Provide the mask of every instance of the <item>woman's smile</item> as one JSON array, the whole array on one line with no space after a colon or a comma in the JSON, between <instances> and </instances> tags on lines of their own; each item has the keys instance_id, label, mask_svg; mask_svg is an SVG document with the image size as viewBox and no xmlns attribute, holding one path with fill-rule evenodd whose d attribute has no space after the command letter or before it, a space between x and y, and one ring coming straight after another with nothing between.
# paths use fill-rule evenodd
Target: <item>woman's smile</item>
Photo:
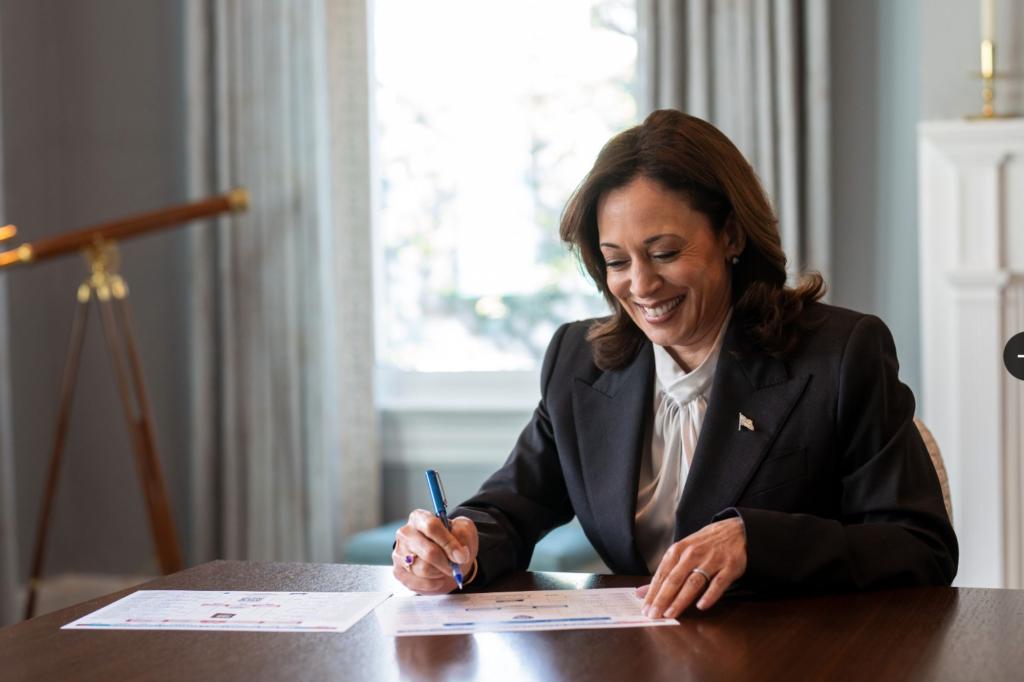
<instances>
[{"instance_id":1,"label":"woman's smile","mask_svg":"<svg viewBox=\"0 0 1024 682\"><path fill-rule=\"evenodd\" d=\"M676 311L686 296L682 295L656 303L648 304L637 302L633 303L641 312L646 321L653 324L657 324L667 322Z\"/></svg>"}]
</instances>

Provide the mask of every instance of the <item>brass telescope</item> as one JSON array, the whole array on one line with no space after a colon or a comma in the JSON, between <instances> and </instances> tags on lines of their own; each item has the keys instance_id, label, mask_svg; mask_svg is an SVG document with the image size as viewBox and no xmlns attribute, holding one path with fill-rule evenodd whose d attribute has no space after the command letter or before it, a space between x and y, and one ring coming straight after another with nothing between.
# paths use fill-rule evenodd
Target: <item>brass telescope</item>
<instances>
[{"instance_id":1,"label":"brass telescope","mask_svg":"<svg viewBox=\"0 0 1024 682\"><path fill-rule=\"evenodd\" d=\"M237 188L225 194L113 221L98 224L54 237L44 238L0 253L0 268L20 264L32 263L69 253L94 247L98 243L107 243L177 225L181 223L230 211L245 211L249 203L249 193L243 188Z\"/></svg>"},{"instance_id":2,"label":"brass telescope","mask_svg":"<svg viewBox=\"0 0 1024 682\"><path fill-rule=\"evenodd\" d=\"M245 211L250 198L245 188L237 188L225 194L80 229L18 246L0 253L0 267L31 264L77 251L84 255L90 272L77 289L77 300L58 400L57 418L41 504L29 577L25 617L33 617L43 570L46 544L56 495L62 456L70 422L70 413L90 306L97 308L111 359L114 378L126 421L158 562L163 573L168 574L181 570L184 564L157 450L152 410L142 373L142 361L137 346L128 304L128 287L119 272L118 241L168 228L190 221L230 211ZM17 229L13 225L0 227L0 240L13 237Z\"/></svg>"}]
</instances>

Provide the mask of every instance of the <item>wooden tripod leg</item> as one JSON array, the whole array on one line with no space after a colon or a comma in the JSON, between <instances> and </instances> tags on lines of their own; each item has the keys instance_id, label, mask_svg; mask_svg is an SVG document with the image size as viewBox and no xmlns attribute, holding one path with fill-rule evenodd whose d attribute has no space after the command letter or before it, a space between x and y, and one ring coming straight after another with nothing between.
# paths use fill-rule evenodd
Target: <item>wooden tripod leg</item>
<instances>
[{"instance_id":1,"label":"wooden tripod leg","mask_svg":"<svg viewBox=\"0 0 1024 682\"><path fill-rule=\"evenodd\" d=\"M129 430L131 434L141 486L143 490L156 551L162 572L168 574L183 569L183 561L154 439L151 414L141 371L141 365L126 311L126 301L115 297L115 305L119 308L120 320L115 316L110 299L99 301L101 317Z\"/></svg>"},{"instance_id":2,"label":"wooden tripod leg","mask_svg":"<svg viewBox=\"0 0 1024 682\"><path fill-rule=\"evenodd\" d=\"M79 290L78 302L72 324L67 355L61 383L56 427L48 468L41 510L37 525L36 536L28 587L28 594L25 612L25 619L31 618L34 614L38 592L38 585L43 569L46 542L50 525L50 520L58 483L61 459L70 419L70 414L84 338L89 306L89 290Z\"/></svg>"},{"instance_id":3,"label":"wooden tripod leg","mask_svg":"<svg viewBox=\"0 0 1024 682\"><path fill-rule=\"evenodd\" d=\"M160 561L165 573L177 572L184 568L180 545L170 508L169 500L156 445L153 414L146 389L129 306L125 297L115 297L114 304L124 339L131 372L131 377L140 410L140 433L147 452L151 515L155 507L159 524L154 524Z\"/></svg>"}]
</instances>

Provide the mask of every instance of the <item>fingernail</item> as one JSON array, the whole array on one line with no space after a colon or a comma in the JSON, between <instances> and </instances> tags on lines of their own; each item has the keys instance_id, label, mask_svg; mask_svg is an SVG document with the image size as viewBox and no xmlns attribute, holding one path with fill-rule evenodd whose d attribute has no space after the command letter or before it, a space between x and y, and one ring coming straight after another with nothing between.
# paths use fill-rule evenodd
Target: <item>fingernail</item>
<instances>
[{"instance_id":1,"label":"fingernail","mask_svg":"<svg viewBox=\"0 0 1024 682\"><path fill-rule=\"evenodd\" d=\"M469 559L468 554L468 550L464 549L459 549L454 552L455 560L460 563L466 563Z\"/></svg>"},{"instance_id":2,"label":"fingernail","mask_svg":"<svg viewBox=\"0 0 1024 682\"><path fill-rule=\"evenodd\" d=\"M644 616L650 618L653 610L650 606L644 606L642 612Z\"/></svg>"},{"instance_id":3,"label":"fingernail","mask_svg":"<svg viewBox=\"0 0 1024 682\"><path fill-rule=\"evenodd\" d=\"M699 610L704 610L705 608L705 603L703 600L699 600L696 605Z\"/></svg>"},{"instance_id":4,"label":"fingernail","mask_svg":"<svg viewBox=\"0 0 1024 682\"><path fill-rule=\"evenodd\" d=\"M676 616L675 612L673 609L669 609L664 612L663 617L664 618L675 618Z\"/></svg>"}]
</instances>

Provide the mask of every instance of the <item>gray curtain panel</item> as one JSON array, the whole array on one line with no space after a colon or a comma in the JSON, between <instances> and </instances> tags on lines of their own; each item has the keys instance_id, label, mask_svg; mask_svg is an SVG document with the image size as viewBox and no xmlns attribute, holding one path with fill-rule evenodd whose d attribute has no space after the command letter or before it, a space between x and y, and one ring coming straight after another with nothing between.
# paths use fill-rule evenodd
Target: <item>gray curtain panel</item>
<instances>
[{"instance_id":1,"label":"gray curtain panel","mask_svg":"<svg viewBox=\"0 0 1024 682\"><path fill-rule=\"evenodd\" d=\"M189 51L190 178L195 195L243 184L252 194L250 211L193 230L193 450L192 561L221 557L267 560L335 561L348 532L377 522L379 481L372 388L372 280L370 251L368 118L351 115L355 103L368 112L365 3L346 0L191 0L187 8ZM346 21L348 41L331 34L331 22Z\"/></svg>"},{"instance_id":2,"label":"gray curtain panel","mask_svg":"<svg viewBox=\"0 0 1024 682\"><path fill-rule=\"evenodd\" d=\"M774 203L791 274L810 269L820 271L828 281L830 270L829 224L830 220L828 50L828 8L826 0L639 0L640 92L642 114L658 108L676 108L712 122L735 142L754 166Z\"/></svg>"},{"instance_id":3,"label":"gray curtain panel","mask_svg":"<svg viewBox=\"0 0 1024 682\"><path fill-rule=\"evenodd\" d=\"M0 274L0 627L17 621L17 599L19 595L17 575L17 550L14 493L13 445L9 347L8 328L9 323L6 274ZM3 191L0 189L0 216L3 216ZM0 188L3 188L3 166L0 162Z\"/></svg>"},{"instance_id":4,"label":"gray curtain panel","mask_svg":"<svg viewBox=\"0 0 1024 682\"><path fill-rule=\"evenodd\" d=\"M18 587L17 572L18 568L14 495L13 444L11 416L10 365L8 335L8 318L6 275L0 274L0 627L16 622L19 605L17 601L21 593Z\"/></svg>"}]
</instances>

